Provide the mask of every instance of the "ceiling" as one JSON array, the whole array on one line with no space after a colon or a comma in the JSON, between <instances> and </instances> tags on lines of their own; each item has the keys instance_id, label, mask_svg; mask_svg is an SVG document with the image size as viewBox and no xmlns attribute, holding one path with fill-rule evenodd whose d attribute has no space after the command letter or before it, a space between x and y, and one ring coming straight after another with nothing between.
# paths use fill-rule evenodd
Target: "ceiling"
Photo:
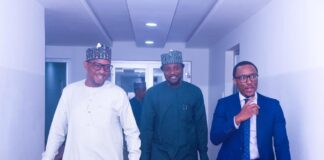
<instances>
[{"instance_id":1,"label":"ceiling","mask_svg":"<svg viewBox=\"0 0 324 160\"><path fill-rule=\"evenodd\" d=\"M185 43L187 47L204 48L208 48L214 44L225 35L247 19L268 3L271 0L37 0L45 7L46 45L83 46L94 46L98 41L111 46L115 41L130 41L135 42L138 47L156 47L163 48L167 42L180 42ZM153 28L145 26L145 22L156 22L158 26ZM147 40L152 40L155 44L149 45L144 43Z\"/></svg>"}]
</instances>

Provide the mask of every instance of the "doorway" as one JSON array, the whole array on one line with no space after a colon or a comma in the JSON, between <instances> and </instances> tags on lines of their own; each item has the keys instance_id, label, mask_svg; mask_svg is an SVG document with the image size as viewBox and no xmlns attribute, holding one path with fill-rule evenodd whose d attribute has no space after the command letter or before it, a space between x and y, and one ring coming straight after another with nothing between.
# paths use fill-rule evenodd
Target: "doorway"
<instances>
[{"instance_id":1,"label":"doorway","mask_svg":"<svg viewBox=\"0 0 324 160\"><path fill-rule=\"evenodd\" d=\"M50 59L50 60L47 59L45 63L45 145L47 142L48 134L49 132L53 117L59 100L64 87L67 85L67 72L68 62L66 61L62 61L54 60Z\"/></svg>"}]
</instances>

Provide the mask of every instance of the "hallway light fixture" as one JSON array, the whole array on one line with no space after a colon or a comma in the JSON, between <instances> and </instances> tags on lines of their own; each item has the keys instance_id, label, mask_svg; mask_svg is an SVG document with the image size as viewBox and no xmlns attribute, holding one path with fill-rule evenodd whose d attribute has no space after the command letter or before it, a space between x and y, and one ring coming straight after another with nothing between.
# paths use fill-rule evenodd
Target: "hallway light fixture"
<instances>
[{"instance_id":1,"label":"hallway light fixture","mask_svg":"<svg viewBox=\"0 0 324 160\"><path fill-rule=\"evenodd\" d=\"M157 23L152 22L148 22L144 24L148 27L157 27Z\"/></svg>"},{"instance_id":2,"label":"hallway light fixture","mask_svg":"<svg viewBox=\"0 0 324 160\"><path fill-rule=\"evenodd\" d=\"M154 41L148 40L144 42L146 43L144 44L150 45L154 44Z\"/></svg>"}]
</instances>

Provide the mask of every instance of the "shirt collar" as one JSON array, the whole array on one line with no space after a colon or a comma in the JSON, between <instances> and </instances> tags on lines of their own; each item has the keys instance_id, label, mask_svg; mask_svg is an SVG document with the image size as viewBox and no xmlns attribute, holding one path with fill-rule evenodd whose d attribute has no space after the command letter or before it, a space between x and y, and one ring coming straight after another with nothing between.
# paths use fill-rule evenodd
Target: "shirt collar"
<instances>
[{"instance_id":1,"label":"shirt collar","mask_svg":"<svg viewBox=\"0 0 324 160\"><path fill-rule=\"evenodd\" d=\"M246 99L245 95L244 97L239 91L239 98L241 103L243 101L244 103L244 99ZM255 94L254 94L256 98L255 99L254 101L257 102L257 100L258 96L256 92Z\"/></svg>"}]
</instances>

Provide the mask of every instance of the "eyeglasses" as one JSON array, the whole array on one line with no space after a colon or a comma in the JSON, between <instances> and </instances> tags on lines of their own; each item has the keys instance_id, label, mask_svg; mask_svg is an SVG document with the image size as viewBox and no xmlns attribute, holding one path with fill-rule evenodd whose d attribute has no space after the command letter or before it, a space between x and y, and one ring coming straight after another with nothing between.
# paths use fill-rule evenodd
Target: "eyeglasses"
<instances>
[{"instance_id":1,"label":"eyeglasses","mask_svg":"<svg viewBox=\"0 0 324 160\"><path fill-rule=\"evenodd\" d=\"M107 72L108 71L110 71L113 67L113 65L109 64L102 64L95 62L90 62L92 61L88 62L89 63L90 63L92 68L97 71L101 70L102 69Z\"/></svg>"},{"instance_id":2,"label":"eyeglasses","mask_svg":"<svg viewBox=\"0 0 324 160\"><path fill-rule=\"evenodd\" d=\"M235 77L235 79L240 81L241 82L247 82L248 79L250 79L250 81L256 81L258 77L258 74L254 73L255 74L245 75L240 75L242 76Z\"/></svg>"}]
</instances>

